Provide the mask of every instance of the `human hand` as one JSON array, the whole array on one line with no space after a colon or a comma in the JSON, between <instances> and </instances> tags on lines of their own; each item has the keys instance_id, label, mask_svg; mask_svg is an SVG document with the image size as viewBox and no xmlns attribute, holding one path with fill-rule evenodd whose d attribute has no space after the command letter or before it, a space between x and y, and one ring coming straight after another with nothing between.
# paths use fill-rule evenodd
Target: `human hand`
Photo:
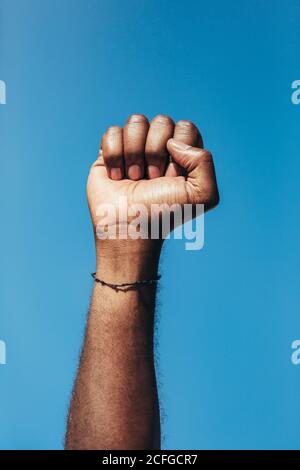
<instances>
[{"instance_id":1,"label":"human hand","mask_svg":"<svg viewBox=\"0 0 300 470\"><path fill-rule=\"evenodd\" d=\"M119 208L120 200L126 200L129 207L135 204L143 204L151 219L151 206L155 204L165 204L169 206L177 203L182 207L186 204L203 204L206 211L218 205L219 197L212 155L208 151L203 149L203 143L201 135L196 126L190 121L181 120L175 125L170 117L162 115L157 116L149 123L144 115L132 115L128 119L123 129L118 126L109 127L103 136L99 156L91 168L88 180L87 191L88 201L95 233L99 222L99 215L98 208L105 203ZM155 240L132 240L126 244L124 240L119 243L110 239L109 244L97 240L96 246L109 252L117 249L118 253L123 250L144 251L162 244Z\"/></svg>"}]
</instances>

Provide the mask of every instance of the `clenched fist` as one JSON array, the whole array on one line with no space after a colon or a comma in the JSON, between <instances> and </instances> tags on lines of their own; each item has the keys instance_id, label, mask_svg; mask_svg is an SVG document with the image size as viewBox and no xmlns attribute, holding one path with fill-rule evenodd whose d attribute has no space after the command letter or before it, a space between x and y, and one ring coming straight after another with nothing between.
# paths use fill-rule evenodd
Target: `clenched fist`
<instances>
[{"instance_id":1,"label":"clenched fist","mask_svg":"<svg viewBox=\"0 0 300 470\"><path fill-rule=\"evenodd\" d=\"M121 198L128 200L128 205L135 204L142 204L147 208L154 204L178 204L182 206L186 204L204 204L205 211L218 205L219 197L213 161L211 153L203 149L203 143L201 135L196 126L191 121L181 120L175 125L170 117L162 115L156 116L150 123L145 116L136 114L129 117L124 127L115 126L109 127L103 136L98 160L92 165L88 180L87 189L88 200L92 219L95 228L98 221L97 211L98 207L104 204L110 204L117 207Z\"/></svg>"},{"instance_id":2,"label":"clenched fist","mask_svg":"<svg viewBox=\"0 0 300 470\"><path fill-rule=\"evenodd\" d=\"M167 116L159 115L149 123L144 115L131 115L123 127L113 126L106 131L102 139L98 158L91 168L87 185L87 194L96 240L96 274L81 360L70 409L65 449L160 449L160 420L154 358L154 335L156 286L160 276L158 272L162 242L167 231L184 222L186 210L191 208L189 218L197 215L198 204L207 211L218 203L219 198L212 156L203 146L202 138L194 123L182 120L176 124ZM170 223L162 236L153 237L153 227L164 226L167 216ZM132 228L143 226L143 231L137 230L137 237L133 236ZM117 232L117 236L105 237L111 228ZM119 216L103 220L106 213ZM154 206L159 206L158 213L153 211ZM123 238L123 228L129 236Z\"/></svg>"}]
</instances>

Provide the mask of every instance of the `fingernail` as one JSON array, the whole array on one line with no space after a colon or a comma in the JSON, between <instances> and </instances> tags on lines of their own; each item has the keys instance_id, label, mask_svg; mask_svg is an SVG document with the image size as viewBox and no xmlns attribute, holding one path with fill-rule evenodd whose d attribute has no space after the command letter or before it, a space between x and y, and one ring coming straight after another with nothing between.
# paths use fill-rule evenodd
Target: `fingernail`
<instances>
[{"instance_id":1,"label":"fingernail","mask_svg":"<svg viewBox=\"0 0 300 470\"><path fill-rule=\"evenodd\" d=\"M141 168L139 165L135 164L133 165L131 165L128 169L128 177L133 180L137 180L141 178L142 176Z\"/></svg>"},{"instance_id":2,"label":"fingernail","mask_svg":"<svg viewBox=\"0 0 300 470\"><path fill-rule=\"evenodd\" d=\"M174 146L173 147L179 150L187 150L190 146L178 140L174 139L172 139L170 143Z\"/></svg>"},{"instance_id":3,"label":"fingernail","mask_svg":"<svg viewBox=\"0 0 300 470\"><path fill-rule=\"evenodd\" d=\"M149 165L148 168L148 175L149 179L157 178L161 176L161 174L160 170L157 166L151 165Z\"/></svg>"},{"instance_id":4,"label":"fingernail","mask_svg":"<svg viewBox=\"0 0 300 470\"><path fill-rule=\"evenodd\" d=\"M122 179L122 173L120 168L111 168L110 173L111 179L115 180L119 180Z\"/></svg>"}]
</instances>

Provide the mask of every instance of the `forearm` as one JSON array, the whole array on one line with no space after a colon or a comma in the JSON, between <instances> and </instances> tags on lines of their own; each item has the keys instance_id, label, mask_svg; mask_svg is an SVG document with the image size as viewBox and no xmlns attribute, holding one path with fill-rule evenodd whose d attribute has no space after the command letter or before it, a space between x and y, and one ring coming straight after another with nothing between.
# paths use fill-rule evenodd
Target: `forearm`
<instances>
[{"instance_id":1,"label":"forearm","mask_svg":"<svg viewBox=\"0 0 300 470\"><path fill-rule=\"evenodd\" d=\"M203 140L196 126L189 121L183 120L176 123L168 116L158 115L150 123L145 116L137 114L129 117L124 127L110 126L102 136L98 158L90 169L87 186L87 195L94 231L99 236L96 243L97 261L97 277L113 285L156 277L161 243L154 234L172 231L174 217L169 218L175 206L182 209L191 204L194 209L199 203L207 210L215 206L219 199L213 161L210 153L203 149ZM149 449L158 447L159 437L159 416L153 352L153 333L155 298L155 285L140 285L127 292L117 292L107 285L97 284L94 288L82 356L71 405L66 442L66 447L70 449ZM100 241L101 235L109 231L110 239ZM123 241L124 229L129 228L127 239ZM163 230L158 225L162 222L169 222ZM147 240L139 238L141 234L151 236ZM120 238L113 240L120 233ZM121 229L114 232L113 228Z\"/></svg>"},{"instance_id":2,"label":"forearm","mask_svg":"<svg viewBox=\"0 0 300 470\"><path fill-rule=\"evenodd\" d=\"M66 449L150 449L159 446L159 413L154 365L153 342L153 332L156 285L141 286L126 292L117 292L109 287L95 284L92 297L82 356L71 405L66 442ZM106 250L105 245L97 256L97 277L106 281L116 283L152 278L156 275L159 256L159 250L144 251L137 256L130 249L112 250Z\"/></svg>"}]
</instances>

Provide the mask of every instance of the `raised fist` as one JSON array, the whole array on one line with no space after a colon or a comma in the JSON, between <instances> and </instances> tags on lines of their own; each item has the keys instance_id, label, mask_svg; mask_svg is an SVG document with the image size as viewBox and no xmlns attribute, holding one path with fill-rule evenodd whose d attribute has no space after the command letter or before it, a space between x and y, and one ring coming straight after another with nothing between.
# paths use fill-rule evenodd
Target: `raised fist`
<instances>
[{"instance_id":1,"label":"raised fist","mask_svg":"<svg viewBox=\"0 0 300 470\"><path fill-rule=\"evenodd\" d=\"M124 127L115 126L109 127L103 135L98 158L91 168L88 180L87 189L88 200L94 228L98 221L98 207L104 204L110 204L117 207L121 198L126 198L129 204L142 204L149 209L154 204L180 205L191 204L204 204L205 211L218 205L219 197L212 156L208 151L203 149L203 143L201 135L196 126L191 121L181 120L175 124L169 116L157 115L150 123L145 116L137 114L129 117Z\"/></svg>"}]
</instances>

